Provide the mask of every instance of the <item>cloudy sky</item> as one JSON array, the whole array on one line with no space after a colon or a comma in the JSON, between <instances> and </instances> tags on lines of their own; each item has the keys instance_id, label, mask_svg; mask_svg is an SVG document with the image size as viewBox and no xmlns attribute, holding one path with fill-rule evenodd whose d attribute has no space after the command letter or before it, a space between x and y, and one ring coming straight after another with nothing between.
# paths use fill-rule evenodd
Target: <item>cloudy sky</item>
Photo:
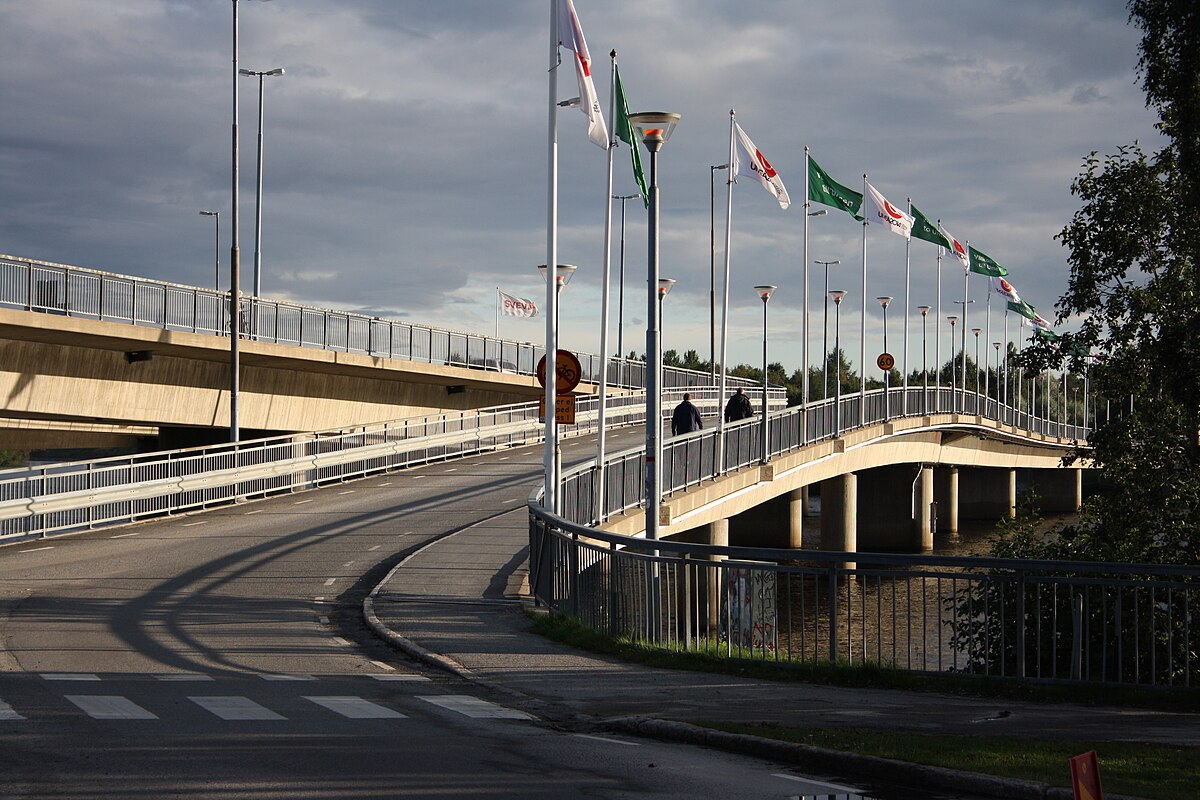
<instances>
[{"instance_id":1,"label":"cloudy sky","mask_svg":"<svg viewBox=\"0 0 1200 800\"><path fill-rule=\"evenodd\" d=\"M631 108L679 111L684 119L661 157L661 274L679 281L667 302L665 347L709 354L709 166L727 160L729 108L777 169L797 202L786 211L751 180L734 186L730 362L759 362L762 313L752 285L779 284L771 309L772 357L792 369L801 363L803 147L840 182L860 188L863 174L896 205L907 199L1007 267L1013 284L1048 317L1066 283L1066 252L1053 238L1078 206L1068 189L1085 155L1140 139L1155 148L1158 140L1135 77L1137 39L1122 0L860 0L854 3L804 0L575 0L593 56L602 103L608 105L608 50L617 48ZM263 295L487 334L495 329L495 288L537 299L545 295L535 266L545 261L548 0L241 0L241 67L258 70L286 67L285 77L267 79ZM221 210L223 269L229 258L231 79L230 0L0 0L0 99L6 120L0 128L0 252L194 285L213 284L213 225L198 210ZM560 111L560 260L580 267L562 302L564 343L587 353L599 349L605 153L587 141L580 111ZM841 260L830 286L849 290L842 344L857 362L861 296L861 225L833 210L811 223L810 257ZM874 226L868 231L870 295L895 295L888 332L899 363L905 241ZM624 350L644 349L645 216L639 204L628 204ZM243 288L248 285L253 258L257 81L241 79ZM912 306L934 302L935 247L913 240ZM543 341L541 321L503 318L499 330L506 339ZM624 149L617 152L614 193L635 191ZM962 272L944 263L944 304L961 295ZM869 360L880 349L881 319L873 301L867 327ZM821 274L812 269L814 334L821 324ZM570 63L560 76L560 98L576 95ZM912 367L919 366L919 325L913 325ZM972 295L983 303L983 278L972 278ZM613 243L614 350L617 249ZM718 221L725 202L718 172Z\"/></svg>"}]
</instances>

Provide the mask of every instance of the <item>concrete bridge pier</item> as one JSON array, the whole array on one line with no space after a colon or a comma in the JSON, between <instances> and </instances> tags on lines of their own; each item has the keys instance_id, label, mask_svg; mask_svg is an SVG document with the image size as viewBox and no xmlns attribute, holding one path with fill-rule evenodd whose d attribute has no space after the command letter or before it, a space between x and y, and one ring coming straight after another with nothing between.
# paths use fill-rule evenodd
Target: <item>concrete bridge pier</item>
<instances>
[{"instance_id":1,"label":"concrete bridge pier","mask_svg":"<svg viewBox=\"0 0 1200 800\"><path fill-rule=\"evenodd\" d=\"M936 531L948 533L952 538L957 536L959 531L959 469L955 465L935 470L934 493L934 499L936 503L936 516L935 525Z\"/></svg>"},{"instance_id":2,"label":"concrete bridge pier","mask_svg":"<svg viewBox=\"0 0 1200 800\"><path fill-rule=\"evenodd\" d=\"M821 521L821 549L829 551L854 552L857 550L857 493L858 476L854 472L824 480L821 485L822 506ZM855 562L847 562L846 567L851 568L855 567Z\"/></svg>"},{"instance_id":3,"label":"concrete bridge pier","mask_svg":"<svg viewBox=\"0 0 1200 800\"><path fill-rule=\"evenodd\" d=\"M913 499L916 506L913 510L914 545L919 552L930 552L933 548L933 529L934 471L932 467L921 466L917 490L914 494Z\"/></svg>"},{"instance_id":4,"label":"concrete bridge pier","mask_svg":"<svg viewBox=\"0 0 1200 800\"><path fill-rule=\"evenodd\" d=\"M1017 504L1017 476L1015 467L1007 470L1008 488L1008 505L1007 518L1011 520L1016 518Z\"/></svg>"},{"instance_id":5,"label":"concrete bridge pier","mask_svg":"<svg viewBox=\"0 0 1200 800\"><path fill-rule=\"evenodd\" d=\"M788 547L799 550L802 546L803 523L807 514L808 502L808 486L790 491L787 496L789 519L789 540Z\"/></svg>"},{"instance_id":6,"label":"concrete bridge pier","mask_svg":"<svg viewBox=\"0 0 1200 800\"><path fill-rule=\"evenodd\" d=\"M1051 513L1069 513L1079 511L1082 507L1083 496L1082 481L1082 467L1067 467L1052 469L1039 469L1030 471L1029 480L1031 486L1039 497L1042 510Z\"/></svg>"},{"instance_id":7,"label":"concrete bridge pier","mask_svg":"<svg viewBox=\"0 0 1200 800\"><path fill-rule=\"evenodd\" d=\"M708 626L711 633L715 633L719 625L723 584L721 578L724 572L718 565L728 558L723 555L714 555L710 557L715 566L710 571L710 579L707 583ZM707 543L716 546L729 546L729 519L719 519L707 525Z\"/></svg>"}]
</instances>

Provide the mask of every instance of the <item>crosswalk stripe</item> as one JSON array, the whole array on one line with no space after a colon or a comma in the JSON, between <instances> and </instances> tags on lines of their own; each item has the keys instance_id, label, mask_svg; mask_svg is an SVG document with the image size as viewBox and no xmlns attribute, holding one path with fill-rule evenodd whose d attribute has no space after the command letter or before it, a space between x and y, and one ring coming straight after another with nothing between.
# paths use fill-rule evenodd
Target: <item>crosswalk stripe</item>
<instances>
[{"instance_id":1,"label":"crosswalk stripe","mask_svg":"<svg viewBox=\"0 0 1200 800\"><path fill-rule=\"evenodd\" d=\"M155 679L164 682L189 682L212 681L215 679L210 675L195 673L173 673L169 674L158 674L154 675Z\"/></svg>"},{"instance_id":2,"label":"crosswalk stripe","mask_svg":"<svg viewBox=\"0 0 1200 800\"><path fill-rule=\"evenodd\" d=\"M19 720L26 719L22 715L18 714L12 707L2 700L0 700L0 720Z\"/></svg>"},{"instance_id":3,"label":"crosswalk stripe","mask_svg":"<svg viewBox=\"0 0 1200 800\"><path fill-rule=\"evenodd\" d=\"M481 719L512 719L529 720L533 719L532 715L513 709L509 709L472 696L462 695L440 695L438 696L419 696L418 699L472 718Z\"/></svg>"},{"instance_id":4,"label":"crosswalk stripe","mask_svg":"<svg viewBox=\"0 0 1200 800\"><path fill-rule=\"evenodd\" d=\"M305 699L350 719L381 719L390 718L394 719L407 718L405 715L391 709L363 699L358 697L346 696L306 696Z\"/></svg>"},{"instance_id":5,"label":"crosswalk stripe","mask_svg":"<svg viewBox=\"0 0 1200 800\"><path fill-rule=\"evenodd\" d=\"M47 681L101 681L100 677L96 674L74 673L44 673L40 676Z\"/></svg>"},{"instance_id":6,"label":"crosswalk stripe","mask_svg":"<svg viewBox=\"0 0 1200 800\"><path fill-rule=\"evenodd\" d=\"M82 695L67 695L67 699L94 719L103 720L134 719L159 719L156 715L137 705L126 698L118 696Z\"/></svg>"},{"instance_id":7,"label":"crosswalk stripe","mask_svg":"<svg viewBox=\"0 0 1200 800\"><path fill-rule=\"evenodd\" d=\"M262 680L277 682L300 681L313 681L317 679L311 675L272 674L264 674L260 676Z\"/></svg>"},{"instance_id":8,"label":"crosswalk stripe","mask_svg":"<svg viewBox=\"0 0 1200 800\"><path fill-rule=\"evenodd\" d=\"M376 681L413 682L427 682L431 680L427 677L413 674L372 674L368 676Z\"/></svg>"},{"instance_id":9,"label":"crosswalk stripe","mask_svg":"<svg viewBox=\"0 0 1200 800\"><path fill-rule=\"evenodd\" d=\"M189 698L206 710L222 719L230 721L251 720L285 720L283 716L244 697L234 696L194 696Z\"/></svg>"}]
</instances>

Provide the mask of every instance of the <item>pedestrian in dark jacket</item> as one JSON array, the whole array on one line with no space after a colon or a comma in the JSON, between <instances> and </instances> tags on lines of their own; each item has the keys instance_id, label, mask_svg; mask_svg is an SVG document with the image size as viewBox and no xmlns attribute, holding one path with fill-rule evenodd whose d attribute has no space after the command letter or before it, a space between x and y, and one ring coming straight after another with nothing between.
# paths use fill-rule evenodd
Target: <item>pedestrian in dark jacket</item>
<instances>
[{"instance_id":1,"label":"pedestrian in dark jacket","mask_svg":"<svg viewBox=\"0 0 1200 800\"><path fill-rule=\"evenodd\" d=\"M685 393L682 402L674 409L672 417L672 435L683 434L702 429L702 421L697 409L690 401L690 395Z\"/></svg>"},{"instance_id":2,"label":"pedestrian in dark jacket","mask_svg":"<svg viewBox=\"0 0 1200 800\"><path fill-rule=\"evenodd\" d=\"M753 411L750 400L744 393L743 388L738 388L735 394L731 397L726 406L724 412L724 418L726 422L733 422L753 416Z\"/></svg>"}]
</instances>

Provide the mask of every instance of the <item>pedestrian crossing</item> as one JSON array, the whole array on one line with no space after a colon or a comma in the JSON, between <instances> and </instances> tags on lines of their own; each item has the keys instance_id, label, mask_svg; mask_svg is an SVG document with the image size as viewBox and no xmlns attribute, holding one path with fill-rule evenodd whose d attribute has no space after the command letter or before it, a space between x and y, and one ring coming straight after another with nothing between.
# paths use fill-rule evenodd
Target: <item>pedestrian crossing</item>
<instances>
[{"instance_id":1,"label":"pedestrian crossing","mask_svg":"<svg viewBox=\"0 0 1200 800\"><path fill-rule=\"evenodd\" d=\"M23 682L0 681L0 723L28 724L42 718L74 712L101 722L178 720L190 714L220 722L275 723L312 720L314 714L349 720L408 720L415 716L450 713L474 720L535 720L535 716L470 695L405 692L406 684L429 691L430 679L414 674L396 673L326 676L300 675L215 676L198 673L105 676L88 673L43 673ZM208 685L217 691L201 691ZM238 694L227 691L236 685Z\"/></svg>"}]
</instances>

